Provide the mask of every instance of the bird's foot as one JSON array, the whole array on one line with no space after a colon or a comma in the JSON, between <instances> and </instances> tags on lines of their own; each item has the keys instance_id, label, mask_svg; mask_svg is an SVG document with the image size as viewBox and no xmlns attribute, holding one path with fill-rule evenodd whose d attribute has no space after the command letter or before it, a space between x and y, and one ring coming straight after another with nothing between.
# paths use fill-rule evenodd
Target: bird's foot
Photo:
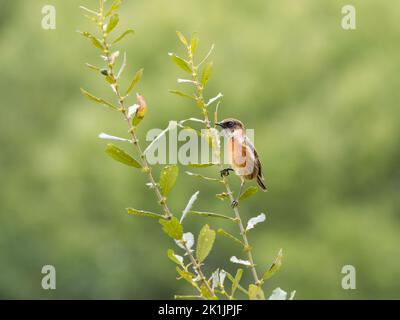
<instances>
[{"instance_id":1,"label":"bird's foot","mask_svg":"<svg viewBox=\"0 0 400 320\"><path fill-rule=\"evenodd\" d=\"M234 171L234 170L230 168L227 168L220 171L220 173L221 177L228 176L230 174L229 171Z\"/></svg>"},{"instance_id":2,"label":"bird's foot","mask_svg":"<svg viewBox=\"0 0 400 320\"><path fill-rule=\"evenodd\" d=\"M239 204L237 200L233 200L231 204L232 209L233 208L236 208L238 205Z\"/></svg>"}]
</instances>

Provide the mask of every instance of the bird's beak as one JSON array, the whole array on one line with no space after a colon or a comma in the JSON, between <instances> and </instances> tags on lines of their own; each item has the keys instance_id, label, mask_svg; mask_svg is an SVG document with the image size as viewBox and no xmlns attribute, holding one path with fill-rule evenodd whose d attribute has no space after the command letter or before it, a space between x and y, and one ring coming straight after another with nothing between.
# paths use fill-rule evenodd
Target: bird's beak
<instances>
[{"instance_id":1,"label":"bird's beak","mask_svg":"<svg viewBox=\"0 0 400 320\"><path fill-rule=\"evenodd\" d=\"M220 126L222 129L222 124L220 122L216 122L215 125Z\"/></svg>"}]
</instances>

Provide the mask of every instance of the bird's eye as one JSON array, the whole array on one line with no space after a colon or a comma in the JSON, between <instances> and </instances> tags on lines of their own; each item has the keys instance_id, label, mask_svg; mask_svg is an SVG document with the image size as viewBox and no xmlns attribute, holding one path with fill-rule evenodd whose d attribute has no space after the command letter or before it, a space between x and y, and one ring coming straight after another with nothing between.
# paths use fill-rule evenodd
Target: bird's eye
<instances>
[{"instance_id":1,"label":"bird's eye","mask_svg":"<svg viewBox=\"0 0 400 320\"><path fill-rule=\"evenodd\" d=\"M230 120L227 124L228 127L230 128L234 126L234 123L231 121Z\"/></svg>"}]
</instances>

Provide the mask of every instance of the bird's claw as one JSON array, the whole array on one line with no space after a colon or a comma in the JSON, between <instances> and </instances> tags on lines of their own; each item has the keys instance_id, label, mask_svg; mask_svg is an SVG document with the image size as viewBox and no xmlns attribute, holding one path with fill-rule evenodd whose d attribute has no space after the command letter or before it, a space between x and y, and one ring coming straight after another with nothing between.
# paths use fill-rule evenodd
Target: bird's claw
<instances>
[{"instance_id":1,"label":"bird's claw","mask_svg":"<svg viewBox=\"0 0 400 320\"><path fill-rule=\"evenodd\" d=\"M232 209L233 208L236 208L238 205L238 201L237 200L233 200L231 204Z\"/></svg>"},{"instance_id":2,"label":"bird's claw","mask_svg":"<svg viewBox=\"0 0 400 320\"><path fill-rule=\"evenodd\" d=\"M228 176L229 175L229 171L233 171L233 169L229 168L227 168L220 171L221 178L225 176Z\"/></svg>"}]
</instances>

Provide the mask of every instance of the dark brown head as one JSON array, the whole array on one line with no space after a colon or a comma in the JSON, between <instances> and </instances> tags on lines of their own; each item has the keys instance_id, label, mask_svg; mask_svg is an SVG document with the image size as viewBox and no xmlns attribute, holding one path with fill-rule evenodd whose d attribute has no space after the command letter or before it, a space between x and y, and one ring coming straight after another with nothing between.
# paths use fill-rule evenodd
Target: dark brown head
<instances>
[{"instance_id":1,"label":"dark brown head","mask_svg":"<svg viewBox=\"0 0 400 320\"><path fill-rule=\"evenodd\" d=\"M227 133L231 133L231 134L235 132L240 131L240 132L244 131L244 126L242 122L236 119L232 118L227 118L218 123L215 124L219 126Z\"/></svg>"}]
</instances>

